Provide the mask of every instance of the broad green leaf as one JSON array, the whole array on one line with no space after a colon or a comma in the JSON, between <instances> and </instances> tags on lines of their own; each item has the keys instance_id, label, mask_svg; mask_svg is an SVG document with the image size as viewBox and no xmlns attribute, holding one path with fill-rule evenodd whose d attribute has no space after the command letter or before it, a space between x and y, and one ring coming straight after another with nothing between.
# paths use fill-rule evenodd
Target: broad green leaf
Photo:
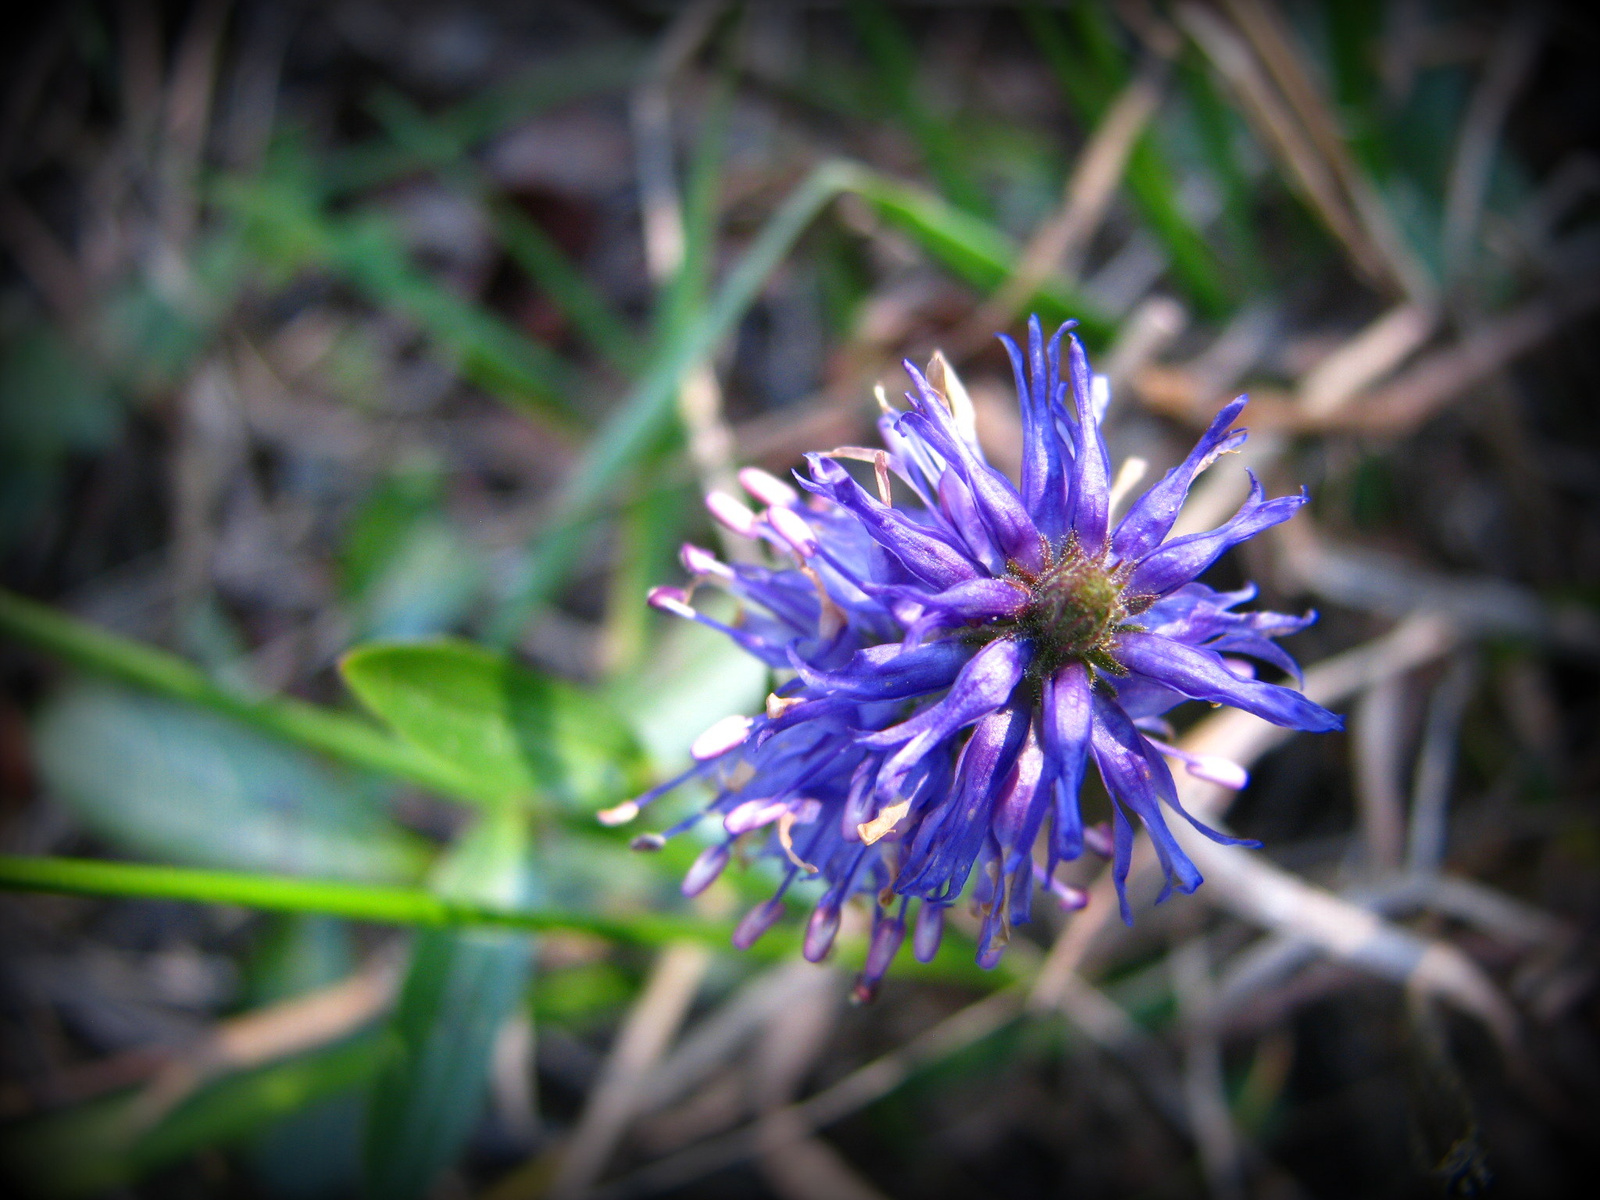
<instances>
[{"instance_id":1,"label":"broad green leaf","mask_svg":"<svg viewBox=\"0 0 1600 1200\"><path fill-rule=\"evenodd\" d=\"M93 831L121 848L168 862L368 881L408 881L417 878L428 856L422 842L391 821L353 777L340 777L307 755L221 717L182 705L97 684L70 685L46 705L35 724L35 752L43 782Z\"/></svg>"},{"instance_id":2,"label":"broad green leaf","mask_svg":"<svg viewBox=\"0 0 1600 1200\"><path fill-rule=\"evenodd\" d=\"M502 802L530 803L545 795L567 805L595 803L631 790L642 781L642 758L630 732L599 695L518 666L507 657L462 641L439 641L427 643L366 645L351 652L342 660L343 677L361 701L409 743L474 780L482 794Z\"/></svg>"}]
</instances>

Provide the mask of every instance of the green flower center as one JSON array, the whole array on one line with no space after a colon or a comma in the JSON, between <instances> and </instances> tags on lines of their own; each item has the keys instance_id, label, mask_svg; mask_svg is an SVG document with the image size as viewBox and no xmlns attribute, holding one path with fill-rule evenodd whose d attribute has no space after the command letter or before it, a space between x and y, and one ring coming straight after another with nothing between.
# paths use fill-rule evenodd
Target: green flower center
<instances>
[{"instance_id":1,"label":"green flower center","mask_svg":"<svg viewBox=\"0 0 1600 1200\"><path fill-rule=\"evenodd\" d=\"M1029 673L1049 676L1070 662L1085 662L1095 671L1121 676L1127 672L1111 652L1112 641L1120 631L1139 628L1128 620L1149 607L1155 597L1129 594L1124 589L1132 564L1107 565L1104 554L1093 559L1083 552L1074 535L1059 547L1045 547L1045 563L1034 573L1013 562L1008 565L1007 581L1028 593L1028 603L1018 615L989 624L976 631L985 642L1001 635L1027 639L1035 649Z\"/></svg>"}]
</instances>

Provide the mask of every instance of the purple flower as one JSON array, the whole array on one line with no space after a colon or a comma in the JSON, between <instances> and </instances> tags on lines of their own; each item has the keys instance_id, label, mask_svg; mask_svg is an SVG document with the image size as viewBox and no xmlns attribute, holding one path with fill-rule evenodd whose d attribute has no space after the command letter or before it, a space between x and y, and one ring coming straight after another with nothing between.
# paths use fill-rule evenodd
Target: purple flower
<instances>
[{"instance_id":1,"label":"purple flower","mask_svg":"<svg viewBox=\"0 0 1600 1200\"><path fill-rule=\"evenodd\" d=\"M1090 848L1112 856L1124 920L1132 920L1124 890L1136 818L1151 838L1171 888L1192 892L1202 879L1166 824L1169 809L1218 841L1235 841L1197 823L1180 807L1167 757L1203 778L1240 788L1247 778L1237 763L1184 753L1162 741L1164 713L1188 699L1236 706L1281 726L1317 731L1340 728L1340 719L1288 687L1256 680L1250 658L1297 676L1295 662L1273 641L1315 618L1235 610L1255 589L1223 594L1195 581L1227 549L1292 516L1305 495L1266 499L1253 475L1250 496L1231 519L1211 532L1167 538L1195 476L1246 436L1233 428L1245 398L1223 408L1188 456L1113 521L1111 471L1101 426L1109 391L1072 335L1061 374L1061 329L1047 344L1033 319L1026 356L1006 337L1020 397L1024 440L1020 487L984 461L965 394L945 395L908 362L910 411L888 409L878 423L885 450L850 448L810 456L802 493L759 470L740 474L760 512L723 493L707 498L712 515L737 534L765 540L777 565L725 564L697 546L683 548L691 587L654 589L651 604L722 631L785 678L759 717L721 720L696 741L689 772L603 815L608 824L631 820L649 801L698 776L715 790L712 803L664 836L715 816L725 836L702 853L682 885L688 895L707 887L727 863L735 840L756 838L787 866L778 894L742 919L733 940L745 948L780 917L782 896L794 881L816 875L824 885L805 932L804 953L814 961L829 953L846 899L857 892L872 898L873 932L858 994L870 997L904 937L911 901L919 901L912 949L924 962L937 950L944 914L976 873L972 900L982 916L978 963L992 967L1041 887L1068 908L1084 904L1085 893L1053 879L1058 865ZM1111 797L1111 830L1083 826L1078 791L1091 760ZM710 583L738 599L741 617L727 626L692 608L693 591ZM838 459L869 461L875 487L863 487ZM893 504L892 480L913 502Z\"/></svg>"}]
</instances>

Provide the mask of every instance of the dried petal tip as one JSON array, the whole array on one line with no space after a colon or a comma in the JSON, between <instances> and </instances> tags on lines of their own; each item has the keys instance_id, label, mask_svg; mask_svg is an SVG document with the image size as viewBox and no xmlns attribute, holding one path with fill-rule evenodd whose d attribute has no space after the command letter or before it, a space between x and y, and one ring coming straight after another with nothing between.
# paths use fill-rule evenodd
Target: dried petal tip
<instances>
[{"instance_id":1,"label":"dried petal tip","mask_svg":"<svg viewBox=\"0 0 1600 1200\"><path fill-rule=\"evenodd\" d=\"M633 838L630 844L630 849L643 852L657 852L666 846L666 839L661 833L646 833Z\"/></svg>"},{"instance_id":2,"label":"dried petal tip","mask_svg":"<svg viewBox=\"0 0 1600 1200\"><path fill-rule=\"evenodd\" d=\"M599 811L596 815L600 823L609 827L621 826L630 822L639 815L640 807L635 801L630 800L611 808Z\"/></svg>"},{"instance_id":3,"label":"dried petal tip","mask_svg":"<svg viewBox=\"0 0 1600 1200\"><path fill-rule=\"evenodd\" d=\"M746 716L735 714L718 720L695 739L690 748L691 756L697 761L704 761L715 758L743 744L748 736L754 721Z\"/></svg>"},{"instance_id":4,"label":"dried petal tip","mask_svg":"<svg viewBox=\"0 0 1600 1200\"><path fill-rule=\"evenodd\" d=\"M760 468L748 467L738 471L739 482L753 497L765 505L780 507L792 505L798 501L798 493L786 483Z\"/></svg>"}]
</instances>

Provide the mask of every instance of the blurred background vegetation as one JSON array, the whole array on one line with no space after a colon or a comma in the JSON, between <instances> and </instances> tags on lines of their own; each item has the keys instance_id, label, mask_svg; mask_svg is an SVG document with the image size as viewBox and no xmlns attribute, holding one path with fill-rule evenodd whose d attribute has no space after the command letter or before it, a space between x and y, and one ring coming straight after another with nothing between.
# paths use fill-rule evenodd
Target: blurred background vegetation
<instances>
[{"instance_id":1,"label":"blurred background vegetation","mask_svg":"<svg viewBox=\"0 0 1600 1200\"><path fill-rule=\"evenodd\" d=\"M8 17L0 147L0 884L0 1171L24 1194L58 1197L853 1197L1562 1195L1593 1159L1600 1076L1593 938L1600 913L1600 443L1594 398L1600 167L1594 148L1600 26L1578 7L1402 0L995 5L71 1ZM1044 914L985 975L960 929L932 965L898 964L874 1006L843 1004L861 930L822 968L800 963L784 926L743 956L727 949L729 923L771 884L759 862L686 904L676 885L698 842L641 855L591 815L675 770L713 719L759 706L772 681L730 645L645 608L646 587L677 580L680 541L715 542L698 495L751 463L784 473L804 451L870 440L874 387L942 347L972 392L991 459L1015 465L1020 437L1006 364L991 335L1072 316L1115 388L1111 448L1163 470L1226 398L1250 390L1248 462L1278 491L1310 486L1309 512L1215 569L1218 585L1256 578L1270 607L1323 611L1292 648L1351 731L1272 748L1245 725L1199 721L1185 736L1258 765L1228 820L1267 846L1123 930L1094 862L1083 915ZM1236 459L1199 490L1193 524L1215 523L1243 493Z\"/></svg>"}]
</instances>

